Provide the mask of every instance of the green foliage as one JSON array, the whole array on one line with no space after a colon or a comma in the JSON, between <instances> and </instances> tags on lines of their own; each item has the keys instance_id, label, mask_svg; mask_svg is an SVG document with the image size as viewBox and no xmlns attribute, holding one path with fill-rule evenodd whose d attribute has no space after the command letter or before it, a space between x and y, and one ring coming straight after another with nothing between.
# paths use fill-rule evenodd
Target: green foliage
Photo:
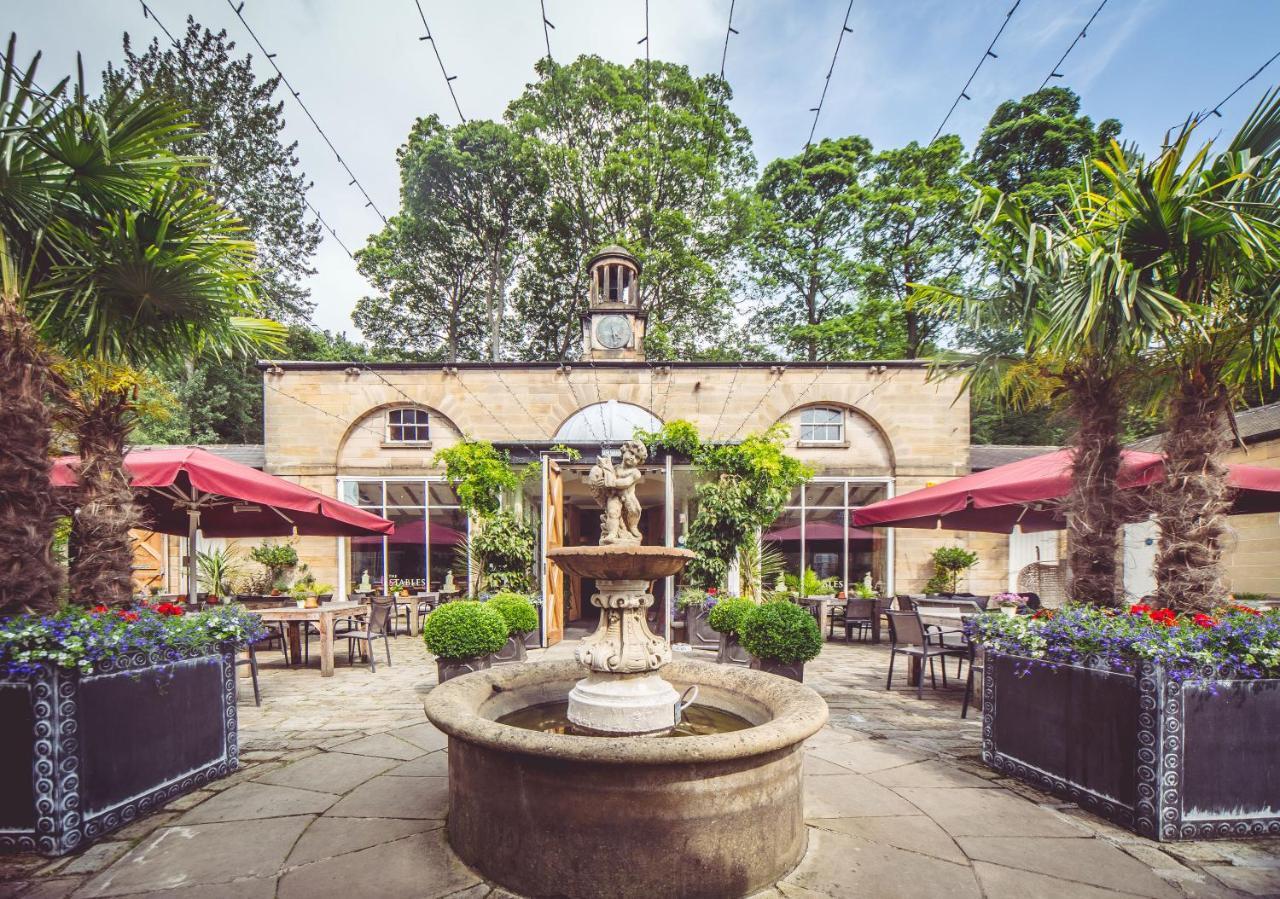
<instances>
[{"instance_id":1,"label":"green foliage","mask_svg":"<svg viewBox=\"0 0 1280 899\"><path fill-rule=\"evenodd\" d=\"M443 464L446 478L456 491L462 508L471 515L478 517L490 516L498 512L503 491L513 491L519 487L523 479L514 469L506 452L497 450L490 442L481 440L463 440L453 446L438 452L435 458L436 464Z\"/></svg>"},{"instance_id":2,"label":"green foliage","mask_svg":"<svg viewBox=\"0 0 1280 899\"><path fill-rule=\"evenodd\" d=\"M184 146L184 152L208 160L199 175L213 196L238 214L256 248L257 266L263 285L263 312L275 318L304 323L314 307L302 282L315 271L309 264L320 241L320 225L306 210L307 181L295 153L296 145L283 139L285 119L282 103L273 96L280 84L278 77L258 82L249 56L235 55L236 43L227 39L227 31L211 32L190 18L176 47L154 40L140 53L135 54L129 34L124 34L124 63L119 69L109 66L102 78L107 91L121 90L174 104L198 130Z\"/></svg>"},{"instance_id":3,"label":"green foliage","mask_svg":"<svg viewBox=\"0 0 1280 899\"><path fill-rule=\"evenodd\" d=\"M694 425L685 420L675 419L664 424L660 430L652 432L637 429L634 436L648 447L651 455L661 451L695 460L702 446L701 439Z\"/></svg>"},{"instance_id":4,"label":"green foliage","mask_svg":"<svg viewBox=\"0 0 1280 899\"><path fill-rule=\"evenodd\" d=\"M273 583L284 574L286 570L295 567L298 563L299 559L296 549L290 543L271 543L264 541L250 551L250 558L267 569Z\"/></svg>"},{"instance_id":5,"label":"green foliage","mask_svg":"<svg viewBox=\"0 0 1280 899\"><path fill-rule=\"evenodd\" d=\"M712 629L722 634L739 634L747 616L756 609L757 603L744 597L728 597L717 602L709 614L708 622Z\"/></svg>"},{"instance_id":6,"label":"green foliage","mask_svg":"<svg viewBox=\"0 0 1280 899\"><path fill-rule=\"evenodd\" d=\"M529 590L535 547L535 534L532 526L504 510L484 517L473 530L468 543L468 548L474 568L479 574L478 589L483 590Z\"/></svg>"},{"instance_id":7,"label":"green foliage","mask_svg":"<svg viewBox=\"0 0 1280 899\"><path fill-rule=\"evenodd\" d=\"M850 592L854 598L861 599L873 599L877 597L877 593L874 587L867 584L861 581L855 581Z\"/></svg>"},{"instance_id":8,"label":"green foliage","mask_svg":"<svg viewBox=\"0 0 1280 899\"><path fill-rule=\"evenodd\" d=\"M686 610L691 607L703 607L714 598L714 593L709 594L705 588L687 587L680 591L677 598L677 609Z\"/></svg>"},{"instance_id":9,"label":"green foliage","mask_svg":"<svg viewBox=\"0 0 1280 899\"><path fill-rule=\"evenodd\" d=\"M241 567L238 553L228 547L197 553L197 560L199 576L199 585L202 590L218 596L228 595L231 591L231 580L239 574Z\"/></svg>"},{"instance_id":10,"label":"green foliage","mask_svg":"<svg viewBox=\"0 0 1280 899\"><path fill-rule=\"evenodd\" d=\"M537 610L528 595L512 592L501 592L493 595L487 601L488 605L498 611L505 621L509 636L523 635L538 629L538 617Z\"/></svg>"},{"instance_id":11,"label":"green foliage","mask_svg":"<svg viewBox=\"0 0 1280 899\"><path fill-rule=\"evenodd\" d=\"M784 573L783 579L788 591L798 596L813 596L832 595L837 591L838 579L834 577L824 579L819 577L812 568L805 568L802 577L792 573Z\"/></svg>"},{"instance_id":12,"label":"green foliage","mask_svg":"<svg viewBox=\"0 0 1280 899\"><path fill-rule=\"evenodd\" d=\"M501 650L508 638L507 622L496 608L490 607L488 603L460 600L440 605L426 617L423 627L423 638L429 652L440 658L454 660L483 656Z\"/></svg>"},{"instance_id":13,"label":"green foliage","mask_svg":"<svg viewBox=\"0 0 1280 899\"><path fill-rule=\"evenodd\" d=\"M756 531L775 520L794 488L812 476L812 470L784 452L785 426L776 425L761 434L749 435L737 444L703 444L689 422L676 420L666 424L660 432L637 436L690 457L704 479L695 487L698 509L687 535L687 546L698 554L686 570L691 581L702 586L716 586L723 582L730 563L744 546L756 539Z\"/></svg>"},{"instance_id":14,"label":"green foliage","mask_svg":"<svg viewBox=\"0 0 1280 899\"><path fill-rule=\"evenodd\" d=\"M978 563L978 554L958 546L940 547L934 550L931 556L934 568L934 573L927 583L925 588L928 593L953 593L957 591L960 576Z\"/></svg>"},{"instance_id":15,"label":"green foliage","mask_svg":"<svg viewBox=\"0 0 1280 899\"><path fill-rule=\"evenodd\" d=\"M737 558L741 591L743 596L755 602L762 601L767 593L775 586L785 570L785 556L776 545L766 544L758 540L752 540L740 547Z\"/></svg>"},{"instance_id":16,"label":"green foliage","mask_svg":"<svg viewBox=\"0 0 1280 899\"><path fill-rule=\"evenodd\" d=\"M770 659L785 663L806 662L816 657L822 650L822 637L821 630L812 615L800 607L788 601L770 601L755 607L746 615L738 633L741 644L752 655L760 659Z\"/></svg>"},{"instance_id":17,"label":"green foliage","mask_svg":"<svg viewBox=\"0 0 1280 899\"><path fill-rule=\"evenodd\" d=\"M997 107L977 143L970 169L971 175L978 183L995 187L1005 194L1017 196L1038 220L1049 220L1054 209L1070 203L1070 185L1079 183L1083 164L1100 155L1104 148L1119 136L1122 127L1116 119L1108 119L1095 126L1090 118L1079 114L1080 98L1068 88L1048 87L1017 100L1006 100Z\"/></svg>"}]
</instances>

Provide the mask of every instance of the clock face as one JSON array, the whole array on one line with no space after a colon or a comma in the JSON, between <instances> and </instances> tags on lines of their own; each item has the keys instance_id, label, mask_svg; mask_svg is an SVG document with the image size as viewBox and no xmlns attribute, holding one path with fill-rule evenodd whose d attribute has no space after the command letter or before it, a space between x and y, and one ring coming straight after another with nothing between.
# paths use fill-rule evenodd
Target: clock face
<instances>
[{"instance_id":1,"label":"clock face","mask_svg":"<svg viewBox=\"0 0 1280 899\"><path fill-rule=\"evenodd\" d=\"M627 345L632 335L632 329L626 317L619 315L606 315L597 319L595 327L595 335L600 344L609 349L618 349Z\"/></svg>"}]
</instances>

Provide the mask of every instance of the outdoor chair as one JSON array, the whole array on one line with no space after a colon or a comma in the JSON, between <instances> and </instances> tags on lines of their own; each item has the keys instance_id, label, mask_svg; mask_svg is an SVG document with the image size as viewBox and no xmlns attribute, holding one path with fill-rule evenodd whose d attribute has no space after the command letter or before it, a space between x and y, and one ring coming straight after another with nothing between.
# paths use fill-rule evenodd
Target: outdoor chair
<instances>
[{"instance_id":1,"label":"outdoor chair","mask_svg":"<svg viewBox=\"0 0 1280 899\"><path fill-rule=\"evenodd\" d=\"M417 610L420 628L425 617L438 606L441 600L441 595L438 593L421 593L416 597L417 601Z\"/></svg>"},{"instance_id":2,"label":"outdoor chair","mask_svg":"<svg viewBox=\"0 0 1280 899\"><path fill-rule=\"evenodd\" d=\"M877 613L878 600L873 598L856 598L848 600L844 607L842 622L846 641L851 640L853 630L857 629L860 641L865 639L865 633L869 631L875 633L876 629L874 620Z\"/></svg>"},{"instance_id":3,"label":"outdoor chair","mask_svg":"<svg viewBox=\"0 0 1280 899\"><path fill-rule=\"evenodd\" d=\"M934 643L916 611L890 611L886 613L889 621L891 646L890 663L885 690L891 689L893 668L897 655L901 654L918 660L919 670L916 680L917 696L922 699L924 664L928 662L932 687L937 688L935 669L933 662L934 658L943 657L943 686L947 685L945 657L954 656L959 652L968 653L968 648Z\"/></svg>"},{"instance_id":4,"label":"outdoor chair","mask_svg":"<svg viewBox=\"0 0 1280 899\"><path fill-rule=\"evenodd\" d=\"M978 643L970 641L968 645L969 672L967 677L964 697L962 705L962 719L967 717L967 712L974 694L975 680L975 673L981 673L985 678L985 651Z\"/></svg>"},{"instance_id":5,"label":"outdoor chair","mask_svg":"<svg viewBox=\"0 0 1280 899\"><path fill-rule=\"evenodd\" d=\"M348 642L348 662L353 663L356 643L363 641L369 660L371 672L376 672L375 656L372 645L374 639L380 636L383 640L388 666L391 666L391 659L388 633L393 604L392 597L374 597L371 601L370 611L366 620L366 628L364 632L350 631L342 635Z\"/></svg>"},{"instance_id":6,"label":"outdoor chair","mask_svg":"<svg viewBox=\"0 0 1280 899\"><path fill-rule=\"evenodd\" d=\"M261 705L258 677L258 666L254 642L247 643L247 658L236 658L233 668L243 665L248 666L250 673L256 707ZM257 642L265 642L271 638L267 637Z\"/></svg>"}]
</instances>

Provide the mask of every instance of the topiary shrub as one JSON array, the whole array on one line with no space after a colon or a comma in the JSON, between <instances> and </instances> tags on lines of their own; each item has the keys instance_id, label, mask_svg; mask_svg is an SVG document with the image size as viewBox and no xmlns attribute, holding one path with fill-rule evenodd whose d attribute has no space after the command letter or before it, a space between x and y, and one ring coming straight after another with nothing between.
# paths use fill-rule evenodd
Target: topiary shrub
<instances>
[{"instance_id":1,"label":"topiary shrub","mask_svg":"<svg viewBox=\"0 0 1280 899\"><path fill-rule=\"evenodd\" d=\"M711 628L719 633L726 634L739 634L746 616L756 609L757 604L749 599L742 597L729 597L718 602L712 609L709 616L709 623Z\"/></svg>"},{"instance_id":2,"label":"topiary shrub","mask_svg":"<svg viewBox=\"0 0 1280 899\"><path fill-rule=\"evenodd\" d=\"M756 658L774 660L786 663L806 662L816 657L822 649L822 638L819 626L810 613L789 601L770 601L757 606L746 615L738 634L742 646Z\"/></svg>"},{"instance_id":3,"label":"topiary shrub","mask_svg":"<svg viewBox=\"0 0 1280 899\"><path fill-rule=\"evenodd\" d=\"M512 592L503 592L492 595L486 603L504 618L509 636L523 635L538 629L538 617L536 608L528 596Z\"/></svg>"},{"instance_id":4,"label":"topiary shrub","mask_svg":"<svg viewBox=\"0 0 1280 899\"><path fill-rule=\"evenodd\" d=\"M508 629L506 621L497 609L479 601L454 601L440 606L427 616L423 628L423 637L428 650L437 657L448 659L463 659L487 655L501 650L508 640Z\"/></svg>"}]
</instances>

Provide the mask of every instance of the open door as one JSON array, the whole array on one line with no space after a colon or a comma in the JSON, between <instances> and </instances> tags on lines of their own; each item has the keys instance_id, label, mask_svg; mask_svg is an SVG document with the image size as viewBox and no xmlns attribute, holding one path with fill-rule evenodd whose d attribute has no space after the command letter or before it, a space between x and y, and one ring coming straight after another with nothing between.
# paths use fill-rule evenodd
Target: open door
<instances>
[{"instance_id":1,"label":"open door","mask_svg":"<svg viewBox=\"0 0 1280 899\"><path fill-rule=\"evenodd\" d=\"M562 473L558 462L548 458L545 462L543 473L543 520L544 550L543 579L545 646L551 646L563 639L563 615L565 576L561 568L546 558L546 551L564 545L564 494Z\"/></svg>"}]
</instances>

